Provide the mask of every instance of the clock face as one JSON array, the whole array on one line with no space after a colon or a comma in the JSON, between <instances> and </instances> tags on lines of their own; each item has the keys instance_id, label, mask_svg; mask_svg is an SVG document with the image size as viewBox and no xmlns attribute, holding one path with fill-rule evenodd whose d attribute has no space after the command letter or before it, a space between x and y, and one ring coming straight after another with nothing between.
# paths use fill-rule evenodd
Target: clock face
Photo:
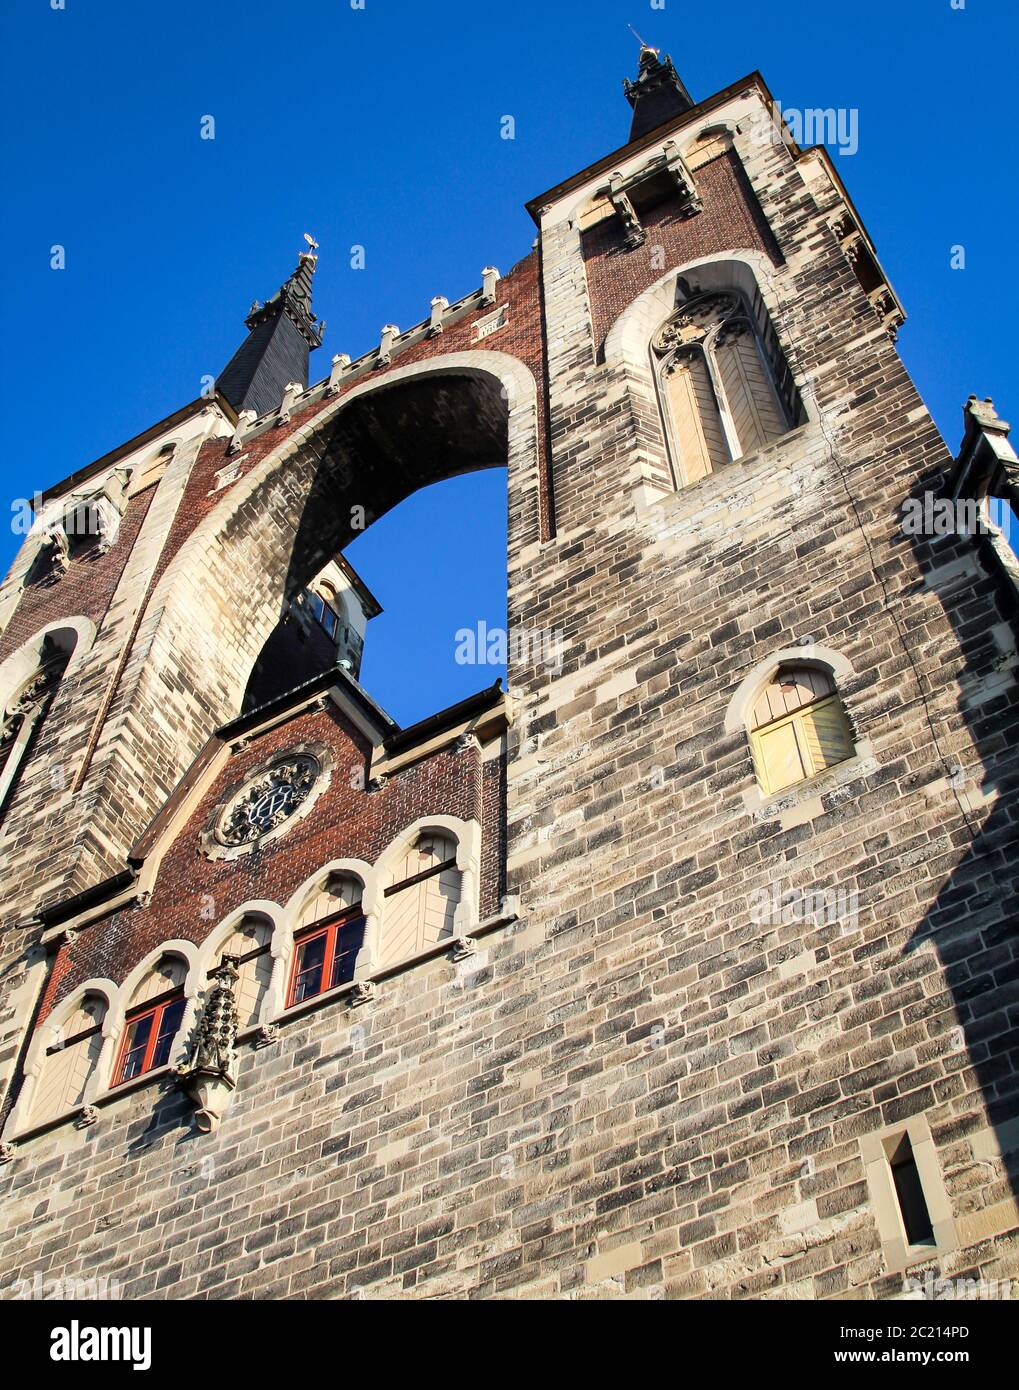
<instances>
[{"instance_id":1,"label":"clock face","mask_svg":"<svg viewBox=\"0 0 1019 1390\"><path fill-rule=\"evenodd\" d=\"M282 758L249 782L233 799L222 814L215 836L223 846L234 847L252 844L268 833L277 829L296 812L309 796L319 776L320 768L316 758L304 755Z\"/></svg>"}]
</instances>

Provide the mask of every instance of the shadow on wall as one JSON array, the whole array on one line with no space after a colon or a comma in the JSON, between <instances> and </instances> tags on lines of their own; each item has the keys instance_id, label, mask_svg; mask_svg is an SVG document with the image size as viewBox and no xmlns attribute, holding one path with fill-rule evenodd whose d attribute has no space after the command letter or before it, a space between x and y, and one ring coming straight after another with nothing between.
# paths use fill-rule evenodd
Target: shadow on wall
<instances>
[{"instance_id":1,"label":"shadow on wall","mask_svg":"<svg viewBox=\"0 0 1019 1390\"><path fill-rule=\"evenodd\" d=\"M944 1058L948 1076L971 1066L1003 1155L1012 1192L1019 1199L1019 905L1019 872L1016 861L1019 832L1019 695L1016 666L1007 649L1019 636L1019 592L991 535L911 535L922 572L957 564L942 578L936 591L962 650L964 664L959 676L963 693L958 707L980 759L978 767L958 767L950 754L940 798L956 829L932 850L939 856L950 847L959 857L906 949L911 954L932 943L937 950L955 1010L945 1011L938 995L925 1002L928 1030L933 1040L957 1029L959 1042ZM913 496L920 498L929 490L951 495L953 481L929 475L919 481ZM947 1138L963 1138L974 1127L961 1115L956 1132ZM939 1103L934 1081L928 1104ZM999 614L988 623L987 612Z\"/></svg>"}]
</instances>

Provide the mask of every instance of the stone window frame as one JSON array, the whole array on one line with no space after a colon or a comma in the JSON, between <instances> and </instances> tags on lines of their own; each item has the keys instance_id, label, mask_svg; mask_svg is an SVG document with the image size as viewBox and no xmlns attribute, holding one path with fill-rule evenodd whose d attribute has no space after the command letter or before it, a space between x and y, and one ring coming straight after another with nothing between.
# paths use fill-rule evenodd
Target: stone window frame
<instances>
[{"instance_id":1,"label":"stone window frame","mask_svg":"<svg viewBox=\"0 0 1019 1390\"><path fill-rule=\"evenodd\" d=\"M115 1007L120 988L107 977L93 977L82 984L62 1000L33 1032L26 1053L22 1071L22 1084L5 1130L7 1138L18 1139L22 1134L48 1130L83 1114L92 1104L100 1089L101 1077L111 1071L118 1032L114 1031ZM33 1114L37 1095L47 1061L52 1049L61 1043L64 1026L91 994L104 998L106 1009L100 1028L103 1041L101 1051L86 1077L81 1103L56 1112L42 1121L35 1121Z\"/></svg>"},{"instance_id":2,"label":"stone window frame","mask_svg":"<svg viewBox=\"0 0 1019 1390\"><path fill-rule=\"evenodd\" d=\"M860 1137L860 1150L873 1213L881 1241L882 1254L888 1273L896 1273L959 1249L960 1240L954 1213L946 1190L937 1151L926 1115L919 1114ZM913 1246L908 1243L889 1159L904 1136L908 1137L933 1230L934 1242Z\"/></svg>"},{"instance_id":3,"label":"stone window frame","mask_svg":"<svg viewBox=\"0 0 1019 1390\"><path fill-rule=\"evenodd\" d=\"M67 572L72 561L93 551L104 555L116 542L121 521L128 505L129 469L119 466L83 491L73 492L50 501L37 517L30 534L35 540L24 556L23 584L30 587L57 581ZM93 538L87 546L82 544L76 527L68 528L68 517L80 513L83 509L95 515L97 523ZM50 563L42 569L43 554L50 551Z\"/></svg>"},{"instance_id":4,"label":"stone window frame","mask_svg":"<svg viewBox=\"0 0 1019 1390\"><path fill-rule=\"evenodd\" d=\"M201 853L211 861L232 861L259 850L288 833L308 815L331 784L336 758L328 745L315 741L296 744L276 750L248 769L246 773L230 784L214 808L200 838ZM240 798L248 786L269 772L276 765L298 757L312 758L317 762L319 770L312 788L294 812L277 826L254 839L239 845L221 844L216 830L234 802Z\"/></svg>"},{"instance_id":5,"label":"stone window frame","mask_svg":"<svg viewBox=\"0 0 1019 1390\"><path fill-rule=\"evenodd\" d=\"M826 813L821 796L847 788L850 783L875 771L877 764L872 741L861 736L848 695L856 675L854 665L842 654L811 641L776 650L754 665L741 681L727 706L723 727L726 734L742 734L745 742L748 783L742 790L743 805L750 815L761 820L778 819L783 828L791 828ZM815 667L830 675L848 722L855 752L849 758L779 792L768 794L763 791L754 770L751 743L751 720L753 703L781 666Z\"/></svg>"},{"instance_id":6,"label":"stone window frame","mask_svg":"<svg viewBox=\"0 0 1019 1390\"><path fill-rule=\"evenodd\" d=\"M12 785L17 777L34 733L46 719L66 682L75 672L92 646L96 632L95 624L88 618L79 616L54 620L38 630L0 664L0 719L5 718L21 692L38 672L46 665L46 646L48 641L67 656L59 676L35 717L27 717L15 737L21 746L12 749L0 770L0 822L1 826Z\"/></svg>"},{"instance_id":7,"label":"stone window frame","mask_svg":"<svg viewBox=\"0 0 1019 1390\"><path fill-rule=\"evenodd\" d=\"M791 351L781 300L775 288L779 270L765 254L753 248L737 248L694 258L664 272L660 278L640 294L620 313L605 336L604 367L623 382L633 420L647 419L649 411L659 420L658 441L647 432L640 438L639 461L632 480L648 507L681 489L673 471L672 454L666 432L666 417L661 406L650 344L667 319L679 309L684 294L679 281L696 282L697 291L740 290L753 307L759 298L789 375L790 385L804 417L785 434L734 462L732 466L743 470L766 452L779 450L797 441L802 448L821 433L821 421L812 386ZM731 476L725 468L700 480L702 488L714 479L728 487Z\"/></svg>"},{"instance_id":8,"label":"stone window frame","mask_svg":"<svg viewBox=\"0 0 1019 1390\"><path fill-rule=\"evenodd\" d=\"M86 1128L96 1117L95 1106L131 1093L136 1088L166 1079L186 1054L186 1044L195 1026L201 995L202 976L198 967L199 952L194 943L180 938L164 941L138 963L119 986L104 976L91 978L78 987L34 1030L26 1054L21 1092L4 1129L5 1138L11 1141L73 1121ZM166 955L181 957L186 968L183 986L185 1008L165 1064L120 1083L113 1082L127 1017L133 1006L134 994L148 972ZM102 995L108 1003L102 1026L103 1048L86 1081L81 1103L34 1124L32 1106L48 1047L53 1045L64 1022L90 992Z\"/></svg>"},{"instance_id":9,"label":"stone window frame","mask_svg":"<svg viewBox=\"0 0 1019 1390\"><path fill-rule=\"evenodd\" d=\"M685 352L695 351L703 361L728 458L710 473L717 473L755 457L764 450L776 446L803 423L793 415L794 407L802 409L797 392L789 401L776 380L775 363L768 346L769 335L773 342L773 352L781 355L782 365L791 382L792 378L777 335L762 300L757 313L742 288L720 291L698 290L682 301L654 332L648 347L655 384L658 406L667 445L674 482L677 490L695 486L700 478L686 479L674 412L668 397L666 378L678 358ZM742 324L749 331L768 387L784 427L781 433L748 449L743 449L719 364L718 339L735 324ZM674 320L722 295L731 298L732 304L723 321L708 328L697 340L690 343L665 346L663 337Z\"/></svg>"}]
</instances>

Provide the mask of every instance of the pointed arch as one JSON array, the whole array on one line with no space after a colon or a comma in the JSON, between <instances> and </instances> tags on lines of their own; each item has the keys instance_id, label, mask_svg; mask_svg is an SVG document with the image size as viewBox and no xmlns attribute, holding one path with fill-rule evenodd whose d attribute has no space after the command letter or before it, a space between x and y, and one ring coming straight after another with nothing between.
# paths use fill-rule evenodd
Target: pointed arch
<instances>
[{"instance_id":1,"label":"pointed arch","mask_svg":"<svg viewBox=\"0 0 1019 1390\"><path fill-rule=\"evenodd\" d=\"M80 663L95 637L95 625L87 618L78 617L54 621L40 629L0 665L0 825L16 792L22 769L55 700L60 686Z\"/></svg>"},{"instance_id":2,"label":"pointed arch","mask_svg":"<svg viewBox=\"0 0 1019 1390\"><path fill-rule=\"evenodd\" d=\"M120 685L121 699L90 767L86 784L98 814L89 831L106 845L129 847L145 828L212 731L239 713L254 662L292 599L358 532L357 508L367 506L369 522L424 486L478 468L508 466L513 545L538 536L538 474L537 391L531 370L512 355L488 350L442 354L367 377L336 398L315 395L303 419L294 406L298 427L222 494L178 551L154 587ZM169 720L182 734L152 762L158 771L139 789L119 754L123 730L130 728L137 760L145 760L147 738L154 739Z\"/></svg>"},{"instance_id":3,"label":"pointed arch","mask_svg":"<svg viewBox=\"0 0 1019 1390\"><path fill-rule=\"evenodd\" d=\"M50 1124L85 1108L104 1084L114 1039L113 1024L118 988L109 978L97 977L84 982L65 998L34 1032L25 1055L22 1086L7 1128L10 1135Z\"/></svg>"}]
</instances>

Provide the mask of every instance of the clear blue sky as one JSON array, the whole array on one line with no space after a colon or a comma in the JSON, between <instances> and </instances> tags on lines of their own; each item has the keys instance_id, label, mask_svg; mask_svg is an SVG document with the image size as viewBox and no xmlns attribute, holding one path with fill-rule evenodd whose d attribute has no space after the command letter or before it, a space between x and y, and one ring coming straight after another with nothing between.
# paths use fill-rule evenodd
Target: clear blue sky
<instances>
[{"instance_id":1,"label":"clear blue sky","mask_svg":"<svg viewBox=\"0 0 1019 1390\"><path fill-rule=\"evenodd\" d=\"M624 141L629 121L620 81L637 66L628 23L671 54L696 100L758 67L784 107L846 106L859 110L859 152L836 161L909 314L899 347L950 446L957 446L966 394L993 395L1003 415L1017 418L1014 275L1000 272L1015 252L1015 14L1012 1L858 0L848 6L732 0L723 5L617 0L365 0L361 10L344 0L63 0L4 0L0 86L4 135L2 491L11 499L58 480L198 395L202 374L219 372L240 340L249 303L272 293L291 268L306 229L321 241L316 308L329 321L325 347L312 357L312 380L326 374L332 353L367 351L386 321L406 326L426 316L432 295L468 293L489 261L505 271L528 251L535 232L522 203ZM388 610L370 629L363 678L373 693L405 724L491 682L497 671L454 664L455 628L504 622L504 474L491 473L443 485L411 500L358 541L350 555ZM0 535L0 569L6 570L17 544L5 526ZM457 546L425 547L437 521ZM351 244L365 245L366 270L350 269ZM50 270L50 247L66 247L66 270ZM199 139L202 116L215 117L216 140ZM965 246L966 270L950 269L951 247ZM500 139L500 119L515 117L516 140Z\"/></svg>"}]
</instances>

